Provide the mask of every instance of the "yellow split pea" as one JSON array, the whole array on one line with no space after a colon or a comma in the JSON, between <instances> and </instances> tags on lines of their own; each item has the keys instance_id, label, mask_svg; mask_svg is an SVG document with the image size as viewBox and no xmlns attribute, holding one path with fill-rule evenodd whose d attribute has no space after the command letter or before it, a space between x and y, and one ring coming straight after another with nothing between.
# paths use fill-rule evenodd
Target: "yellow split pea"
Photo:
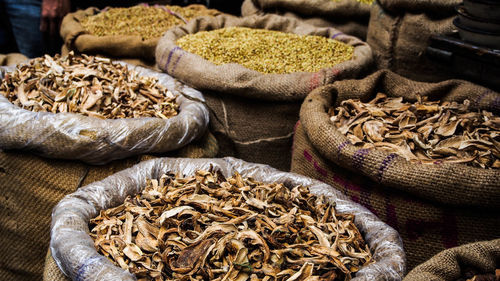
<instances>
[{"instance_id":1,"label":"yellow split pea","mask_svg":"<svg viewBox=\"0 0 500 281\"><path fill-rule=\"evenodd\" d=\"M193 34L187 35L177 40L176 44L184 50L198 55L218 65L230 63L237 63L246 67L262 73L271 73L280 74L298 72L316 72L324 68L331 67L342 62L352 59L354 48L342 42L321 36L305 35L299 35L270 30L248 28L244 27L229 27L210 31L204 31Z\"/></svg>"}]
</instances>

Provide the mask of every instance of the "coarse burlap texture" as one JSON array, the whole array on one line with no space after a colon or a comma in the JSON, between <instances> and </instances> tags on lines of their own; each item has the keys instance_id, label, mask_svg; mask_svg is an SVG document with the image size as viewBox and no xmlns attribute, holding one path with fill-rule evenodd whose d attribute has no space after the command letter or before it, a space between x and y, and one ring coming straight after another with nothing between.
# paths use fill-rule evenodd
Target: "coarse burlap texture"
<instances>
[{"instance_id":1,"label":"coarse burlap texture","mask_svg":"<svg viewBox=\"0 0 500 281\"><path fill-rule=\"evenodd\" d=\"M164 71L197 89L202 90L212 114L210 127L221 144L221 156L234 156L249 161L268 164L281 170L288 171L290 166L290 149L292 141L293 127L297 117L302 100L312 89L339 79L354 78L368 67L371 61L371 51L367 44L351 36L340 34L336 29L315 27L289 18L273 15L238 18L223 15L213 18L204 17L193 20L189 24L169 30L159 42L157 50L157 64ZM355 47L353 60L314 73L264 74L246 68L237 64L216 65L196 55L182 50L175 43L178 38L201 31L211 30L231 26L240 26L276 30L304 35L309 34L331 37Z\"/></svg>"},{"instance_id":2,"label":"coarse burlap texture","mask_svg":"<svg viewBox=\"0 0 500 281\"><path fill-rule=\"evenodd\" d=\"M473 268L482 274L487 273L494 273L496 269L500 268L500 239L477 242L464 245L441 252L422 264L413 269L404 279L404 281L441 281L456 280L462 277L466 268Z\"/></svg>"},{"instance_id":3,"label":"coarse burlap texture","mask_svg":"<svg viewBox=\"0 0 500 281\"><path fill-rule=\"evenodd\" d=\"M242 16L276 14L297 19L309 24L320 27L333 27L347 34L355 36L362 39L366 38L367 31L370 14L370 4L362 3L356 0L263 0L245 0L242 5L241 12Z\"/></svg>"},{"instance_id":4,"label":"coarse burlap texture","mask_svg":"<svg viewBox=\"0 0 500 281\"><path fill-rule=\"evenodd\" d=\"M384 69L361 80L345 80L315 90L305 100L300 111L300 122L296 129L294 139L291 171L321 180L340 190L353 200L365 206L398 231L402 236L408 259L408 267L412 268L444 249L471 242L497 238L499 234L498 227L500 223L500 171L493 169L489 170L471 167L460 164L438 164L434 165L414 164L397 155L371 149L360 149L350 144L346 137L338 131L329 118L327 112L330 107L339 105L341 101L352 98L370 101L379 91L391 97L401 97L414 102L417 94L428 96L430 100L455 101L460 102L468 98L473 107L488 110L498 114L500 110L500 94L474 84L459 80L451 80L439 83L427 83L411 81Z\"/></svg>"},{"instance_id":5,"label":"coarse burlap texture","mask_svg":"<svg viewBox=\"0 0 500 281\"><path fill-rule=\"evenodd\" d=\"M336 28L321 28L303 23L297 20L276 15L254 16L239 18L227 15L221 15L216 17L201 17L193 20L187 24L173 28L166 32L158 43L156 51L156 61L159 68L170 75L201 91L206 90L216 91L222 93L267 100L286 101L301 100L313 89L319 86L331 83L336 80L356 77L361 72L367 68L372 61L372 53L370 47L364 42L354 37L341 33ZM354 53L352 59L338 64L330 68L325 68L315 73L303 72L284 74L264 74L234 63L217 65L197 55L185 51L176 45L176 41L183 36L203 31L207 31L234 26L272 30L303 35L314 35L333 38L354 47Z\"/></svg>"},{"instance_id":6,"label":"coarse burlap texture","mask_svg":"<svg viewBox=\"0 0 500 281\"><path fill-rule=\"evenodd\" d=\"M367 43L372 47L376 64L378 69L389 69L413 80L437 82L454 77L446 65L428 56L426 52L431 35L449 35L454 28L452 21L456 16L454 7L463 1L459 0L445 0L441 1L423 0L377 0L372 6L367 38Z\"/></svg>"},{"instance_id":7,"label":"coarse burlap texture","mask_svg":"<svg viewBox=\"0 0 500 281\"><path fill-rule=\"evenodd\" d=\"M187 176L192 175L196 170L214 168L220 170L223 175L228 177L237 172L244 177L250 177L267 183L282 182L288 187L300 185L309 186L312 193L324 195L331 200L336 201L336 208L339 213L349 213L355 215L355 224L360 230L373 253L375 263L365 266L358 272L353 280L401 280L405 269L405 257L400 238L396 231L382 222L365 208L351 201L331 187L325 184L300 175L282 172L265 165L249 163L233 158L217 159L160 158L141 163L105 179L82 188L60 201L53 211L52 218L50 251L60 269L73 279L82 280L128 280L136 280L133 275L114 265L110 261L95 250L93 241L89 235L88 221L102 210L121 204L128 195L136 194L145 187L146 179L151 178L157 178L166 172L180 172Z\"/></svg>"},{"instance_id":8,"label":"coarse burlap texture","mask_svg":"<svg viewBox=\"0 0 500 281\"><path fill-rule=\"evenodd\" d=\"M28 60L28 58L22 54L18 53L10 53L8 54L0 54L0 66L9 66L16 65L20 63L24 62Z\"/></svg>"},{"instance_id":9,"label":"coarse burlap texture","mask_svg":"<svg viewBox=\"0 0 500 281\"><path fill-rule=\"evenodd\" d=\"M163 153L181 148L204 134L209 122L209 110L204 104L204 98L200 92L181 84L170 76L137 66L128 65L129 69L134 70L141 76L148 76L157 78L160 84L167 88L177 97L176 101L179 105L179 114L169 119L153 118L102 119L71 113L32 112L14 105L1 94L0 99L0 149L21 149L33 151L45 157L76 160L80 160L93 164L103 164L113 160L146 153Z\"/></svg>"},{"instance_id":10,"label":"coarse burlap texture","mask_svg":"<svg viewBox=\"0 0 500 281\"><path fill-rule=\"evenodd\" d=\"M0 250L2 254L0 258L0 280L7 281L38 281L42 279L42 274L48 277L47 281L62 280L51 277L56 276L58 272L51 270L49 265L44 265L44 259L49 245L50 235L51 210L64 196L73 192L80 187L102 179L117 172L130 167L139 162L155 158L155 156L143 155L115 161L102 166L92 166L76 161L46 159L29 154L11 151L5 152L0 152L0 211ZM174 157L187 157L192 158L213 157L217 154L218 146L212 134L206 133L202 138L178 150L165 154Z\"/></svg>"},{"instance_id":11,"label":"coarse burlap texture","mask_svg":"<svg viewBox=\"0 0 500 281\"><path fill-rule=\"evenodd\" d=\"M60 33L64 43L63 48L63 54L67 51L75 51L80 53L109 56L113 58L135 59L130 63L148 66L154 65L155 55L155 49L158 42L159 38L154 38L143 40L142 36L134 35L118 35L98 36L91 34L82 27L81 21L86 17L98 14L101 11L93 6L84 10L79 10L73 13L70 13L65 16L61 24ZM204 11L204 14L215 16L221 14L218 10L208 9L202 5L190 5L184 8L199 11Z\"/></svg>"}]
</instances>

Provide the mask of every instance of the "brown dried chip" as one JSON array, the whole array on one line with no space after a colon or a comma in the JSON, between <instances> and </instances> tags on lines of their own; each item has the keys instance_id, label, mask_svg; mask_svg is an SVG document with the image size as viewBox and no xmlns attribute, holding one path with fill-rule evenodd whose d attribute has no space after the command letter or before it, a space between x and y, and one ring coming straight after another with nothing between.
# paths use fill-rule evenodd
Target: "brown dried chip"
<instances>
[{"instance_id":1,"label":"brown dried chip","mask_svg":"<svg viewBox=\"0 0 500 281\"><path fill-rule=\"evenodd\" d=\"M389 98L384 94L380 93L371 101L365 104L358 100L344 100L339 107L329 109L331 120L342 134L346 135L352 144L364 148L375 148L400 155L409 161L430 164L436 163L436 161L450 163L462 163L472 166L484 168L500 168L500 117L488 111L471 111L468 99L461 104L454 102L427 101L424 97L420 97L416 103L409 103L403 102L403 98Z\"/></svg>"},{"instance_id":2,"label":"brown dried chip","mask_svg":"<svg viewBox=\"0 0 500 281\"><path fill-rule=\"evenodd\" d=\"M0 84L0 92L14 104L25 109L37 112L46 112L59 113L68 112L101 118L115 119L120 118L155 117L166 119L178 115L179 106L175 101L176 97L158 82L156 78L139 76L136 72L120 64L112 63L109 59L84 55L75 57L71 52L68 56L62 57L57 55L53 58L47 55L43 57L32 59L28 63L18 66L14 72L7 74Z\"/></svg>"},{"instance_id":3,"label":"brown dried chip","mask_svg":"<svg viewBox=\"0 0 500 281\"><path fill-rule=\"evenodd\" d=\"M164 175L158 180L148 180L146 188L138 195L126 199L123 205L100 212L99 216L91 220L91 235L99 252L121 267L129 270L142 280L348 280L363 266L372 262L371 254L354 222L354 216L349 214L337 214L333 203L328 202L325 198L312 195L307 187L297 186L290 189L279 183L265 184L237 174L227 179L219 172L196 171L195 176L185 178L171 174Z\"/></svg>"}]
</instances>

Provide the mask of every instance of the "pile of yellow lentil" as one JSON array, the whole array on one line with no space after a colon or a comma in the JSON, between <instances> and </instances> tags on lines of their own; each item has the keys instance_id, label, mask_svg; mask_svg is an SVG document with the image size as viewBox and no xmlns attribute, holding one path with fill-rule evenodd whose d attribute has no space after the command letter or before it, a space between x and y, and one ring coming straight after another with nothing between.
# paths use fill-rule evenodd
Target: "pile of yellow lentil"
<instances>
[{"instance_id":1,"label":"pile of yellow lentil","mask_svg":"<svg viewBox=\"0 0 500 281\"><path fill-rule=\"evenodd\" d=\"M97 36L118 35L135 35L142 36L143 39L147 39L161 37L163 33L174 26L182 24L194 18L201 16L212 15L214 10L203 9L199 8L174 6L151 6L139 5L128 8L110 8L98 14L86 17L81 23L85 30L92 34Z\"/></svg>"},{"instance_id":2,"label":"pile of yellow lentil","mask_svg":"<svg viewBox=\"0 0 500 281\"><path fill-rule=\"evenodd\" d=\"M342 42L321 36L299 35L270 30L254 29L243 27L230 27L211 31L205 31L187 35L177 40L176 44L184 50L198 55L218 65L230 63L237 63L246 67L262 73L271 73L280 74L298 72L315 72L321 69L334 66L339 63L350 60L353 56L354 48Z\"/></svg>"}]
</instances>

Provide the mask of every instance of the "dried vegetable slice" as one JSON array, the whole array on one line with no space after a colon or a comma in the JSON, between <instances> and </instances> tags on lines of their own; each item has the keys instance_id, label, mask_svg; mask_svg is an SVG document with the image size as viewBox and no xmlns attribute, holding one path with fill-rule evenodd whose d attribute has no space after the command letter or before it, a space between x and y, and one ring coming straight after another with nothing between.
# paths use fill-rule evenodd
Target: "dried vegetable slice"
<instances>
[{"instance_id":1,"label":"dried vegetable slice","mask_svg":"<svg viewBox=\"0 0 500 281\"><path fill-rule=\"evenodd\" d=\"M342 101L339 107L329 109L330 119L342 134L346 135L351 143L362 148L374 148L397 154L412 162L427 164L444 163L461 163L476 167L500 169L500 117L484 110L471 110L470 101L466 100L462 103L452 102L426 101L425 97L418 97L418 101L414 103L404 102L402 97L390 98L380 92L374 99L367 103L351 99Z\"/></svg>"},{"instance_id":2,"label":"dried vegetable slice","mask_svg":"<svg viewBox=\"0 0 500 281\"><path fill-rule=\"evenodd\" d=\"M33 59L28 62L17 67L15 71L7 74L0 84L0 93L7 98L14 104L25 109L37 112L50 112L54 113L71 112L106 119L149 117L156 117L166 119L177 115L180 107L176 102L176 97L163 86L159 84L156 78L139 76L135 71L129 70L127 66L111 62L110 59L84 55L75 57L72 51L69 55L62 57L58 55L54 57L48 56Z\"/></svg>"},{"instance_id":3,"label":"dried vegetable slice","mask_svg":"<svg viewBox=\"0 0 500 281\"><path fill-rule=\"evenodd\" d=\"M117 265L134 273L139 280L348 280L363 266L372 262L371 254L354 222L354 216L350 214L337 214L334 203L328 202L325 198L312 195L306 186L296 186L291 189L280 183L267 184L236 174L227 179L219 172L199 170L191 178L167 173L158 179L148 180L146 187L140 194L127 198L122 205L102 211L90 223L91 234L97 250Z\"/></svg>"}]
</instances>

